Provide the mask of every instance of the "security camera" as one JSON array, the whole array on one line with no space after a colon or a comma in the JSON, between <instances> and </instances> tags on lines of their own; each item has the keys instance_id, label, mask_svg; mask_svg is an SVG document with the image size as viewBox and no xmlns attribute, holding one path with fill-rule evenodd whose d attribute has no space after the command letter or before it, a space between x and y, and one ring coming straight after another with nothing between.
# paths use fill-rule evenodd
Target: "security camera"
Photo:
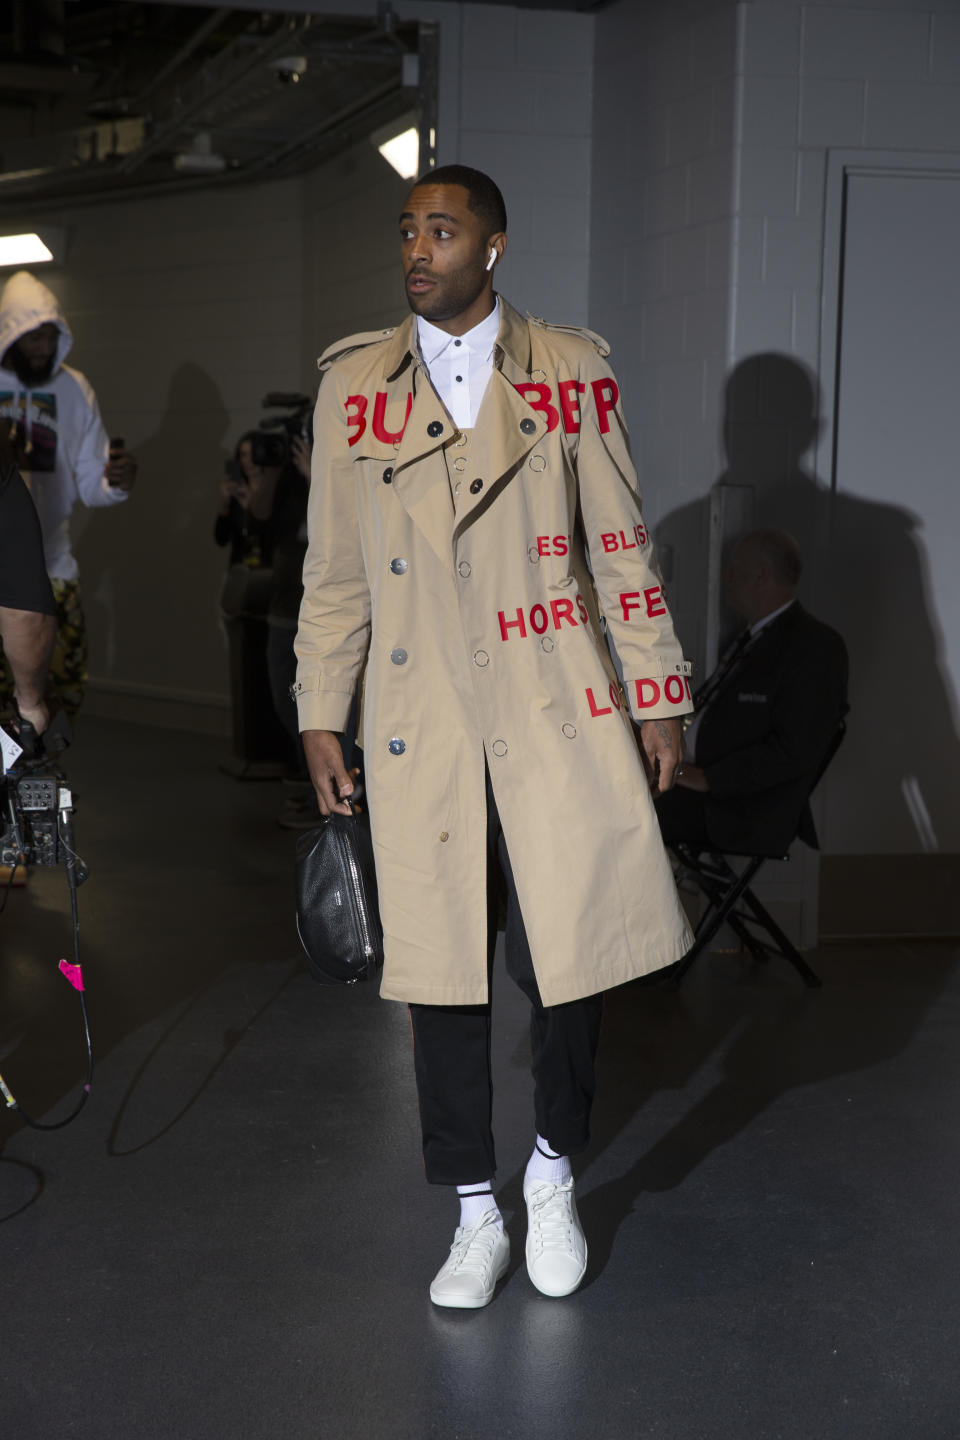
<instances>
[{"instance_id":1,"label":"security camera","mask_svg":"<svg viewBox=\"0 0 960 1440\"><path fill-rule=\"evenodd\" d=\"M279 82L283 84L298 84L308 67L307 57L302 55L289 55L271 61L271 67L274 71Z\"/></svg>"}]
</instances>

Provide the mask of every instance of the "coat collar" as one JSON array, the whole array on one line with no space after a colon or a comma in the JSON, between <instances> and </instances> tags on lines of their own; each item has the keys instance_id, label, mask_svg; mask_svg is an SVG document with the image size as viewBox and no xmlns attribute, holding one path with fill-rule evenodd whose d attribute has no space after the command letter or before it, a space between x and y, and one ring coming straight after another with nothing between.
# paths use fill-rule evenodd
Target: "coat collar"
<instances>
[{"instance_id":1,"label":"coat collar","mask_svg":"<svg viewBox=\"0 0 960 1440\"><path fill-rule=\"evenodd\" d=\"M531 346L528 322L500 295L500 323L495 349L495 364L506 362L510 371L522 371L524 378L528 377L531 363ZM418 348L416 318L412 313L396 330L385 348L382 374L386 381L395 379L409 363L421 364Z\"/></svg>"}]
</instances>

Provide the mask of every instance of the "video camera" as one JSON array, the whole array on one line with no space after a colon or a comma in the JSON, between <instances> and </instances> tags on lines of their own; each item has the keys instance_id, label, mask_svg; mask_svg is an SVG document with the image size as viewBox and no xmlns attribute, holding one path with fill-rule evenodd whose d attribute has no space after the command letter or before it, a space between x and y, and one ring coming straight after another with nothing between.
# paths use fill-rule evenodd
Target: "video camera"
<instances>
[{"instance_id":1,"label":"video camera","mask_svg":"<svg viewBox=\"0 0 960 1440\"><path fill-rule=\"evenodd\" d=\"M282 408L289 413L262 419L259 423L259 429L267 433L253 435L251 442L251 459L253 464L263 467L279 467L287 464L291 457L291 443L294 436L301 436L312 443L312 418L313 400L307 395L288 392L269 392L262 401L263 408Z\"/></svg>"},{"instance_id":2,"label":"video camera","mask_svg":"<svg viewBox=\"0 0 960 1440\"><path fill-rule=\"evenodd\" d=\"M51 867L64 863L77 885L87 878L87 869L76 855L73 843L73 796L64 772L52 759L70 744L69 724L61 711L41 738L28 722L20 721L19 733L14 736L7 729L0 733L4 763L0 774L0 864L15 868L19 863Z\"/></svg>"}]
</instances>

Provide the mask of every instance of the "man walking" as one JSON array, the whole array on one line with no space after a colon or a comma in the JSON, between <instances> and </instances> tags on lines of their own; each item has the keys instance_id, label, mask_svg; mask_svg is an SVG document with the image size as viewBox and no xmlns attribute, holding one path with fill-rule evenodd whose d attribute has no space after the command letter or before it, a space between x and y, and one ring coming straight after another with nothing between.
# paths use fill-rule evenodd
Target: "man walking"
<instances>
[{"instance_id":1,"label":"man walking","mask_svg":"<svg viewBox=\"0 0 960 1440\"><path fill-rule=\"evenodd\" d=\"M652 559L607 346L589 332L523 318L493 291L492 278L506 251L506 217L500 189L479 171L452 165L426 174L412 189L400 218L400 251L411 318L399 328L346 338L322 355L295 689L306 754L322 813L344 809L352 790L337 739L361 674L364 754L385 941L382 995L409 1004L427 1180L457 1187L461 1211L453 1245L429 1292L437 1305L471 1308L489 1303L510 1251L493 1193L489 981L496 937L496 873L506 882L506 969L530 1000L536 1139L525 1176L527 1273L540 1292L558 1297L576 1290L586 1270L587 1246L577 1217L570 1158L587 1146L603 990L678 960L692 943L661 842L650 792L670 788L680 752L680 717L691 709L689 680ZM621 687L604 639L604 623L622 661ZM643 722L639 750L629 716Z\"/></svg>"}]
</instances>

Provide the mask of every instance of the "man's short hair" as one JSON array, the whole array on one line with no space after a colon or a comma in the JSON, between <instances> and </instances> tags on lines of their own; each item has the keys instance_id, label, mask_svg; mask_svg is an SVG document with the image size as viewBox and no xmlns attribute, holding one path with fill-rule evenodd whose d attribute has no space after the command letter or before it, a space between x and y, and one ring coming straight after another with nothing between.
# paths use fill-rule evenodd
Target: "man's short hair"
<instances>
[{"instance_id":1,"label":"man's short hair","mask_svg":"<svg viewBox=\"0 0 960 1440\"><path fill-rule=\"evenodd\" d=\"M741 543L750 548L756 556L764 562L775 582L785 587L796 588L802 573L803 563L799 547L792 535L782 529L768 528L754 531L744 536Z\"/></svg>"},{"instance_id":2,"label":"man's short hair","mask_svg":"<svg viewBox=\"0 0 960 1440\"><path fill-rule=\"evenodd\" d=\"M507 219L504 199L500 189L490 177L481 171L462 165L452 164L427 171L415 181L414 189L427 184L462 186L468 193L468 208L481 218L489 234L507 231Z\"/></svg>"}]
</instances>

